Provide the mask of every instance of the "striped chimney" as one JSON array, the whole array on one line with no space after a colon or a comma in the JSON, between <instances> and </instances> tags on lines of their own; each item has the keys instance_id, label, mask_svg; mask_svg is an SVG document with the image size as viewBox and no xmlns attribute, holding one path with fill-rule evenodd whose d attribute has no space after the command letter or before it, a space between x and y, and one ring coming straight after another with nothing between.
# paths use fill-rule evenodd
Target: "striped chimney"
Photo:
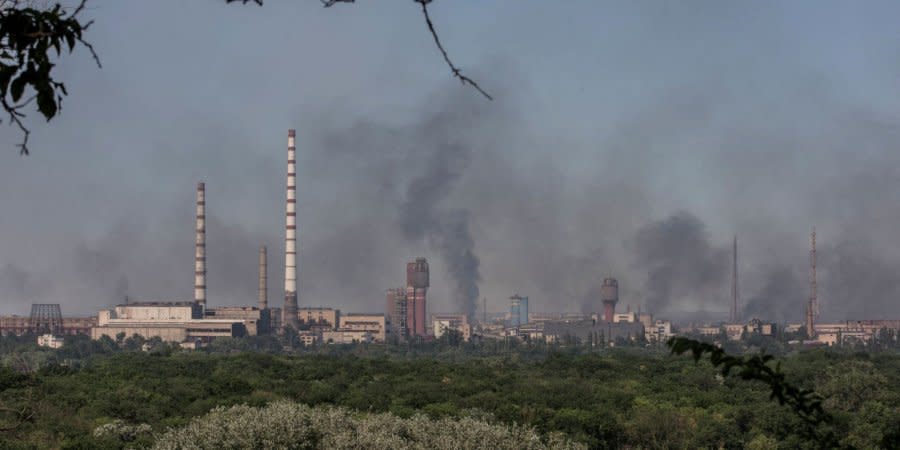
<instances>
[{"instance_id":1,"label":"striped chimney","mask_svg":"<svg viewBox=\"0 0 900 450\"><path fill-rule=\"evenodd\" d=\"M295 147L295 130L291 128L288 132L288 148L286 200L286 229L285 252L285 273L284 282L285 298L282 321L284 327L291 326L296 330L299 326L298 314L297 289L296 274L297 270L296 259L297 250L296 239L296 216Z\"/></svg>"},{"instance_id":2,"label":"striped chimney","mask_svg":"<svg viewBox=\"0 0 900 450\"><path fill-rule=\"evenodd\" d=\"M259 250L259 276L258 297L259 309L264 310L268 308L267 301L267 250L266 246L261 246Z\"/></svg>"},{"instance_id":3,"label":"striped chimney","mask_svg":"<svg viewBox=\"0 0 900 450\"><path fill-rule=\"evenodd\" d=\"M194 301L205 307L206 303L206 259L205 244L206 240L205 229L205 182L200 182L197 184L196 205L195 271Z\"/></svg>"}]
</instances>

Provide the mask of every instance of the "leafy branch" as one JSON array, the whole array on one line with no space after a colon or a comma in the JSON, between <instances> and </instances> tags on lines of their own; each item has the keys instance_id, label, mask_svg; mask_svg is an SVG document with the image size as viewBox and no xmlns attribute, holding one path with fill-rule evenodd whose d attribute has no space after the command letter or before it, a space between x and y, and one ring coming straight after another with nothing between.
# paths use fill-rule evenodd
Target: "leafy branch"
<instances>
[{"instance_id":1,"label":"leafy branch","mask_svg":"<svg viewBox=\"0 0 900 450\"><path fill-rule=\"evenodd\" d=\"M462 84L471 86L489 100L493 100L493 97L480 87L477 82L462 74L461 69L452 62L439 37L436 31L428 10L428 6L434 0L412 0L419 4L428 29L433 39L445 62L450 69L453 76L460 80ZM327 8L335 5L339 3L355 3L355 0L320 0L323 6ZM226 0L226 3L240 2L246 4L252 1L255 4L262 6L264 0Z\"/></svg>"},{"instance_id":2,"label":"leafy branch","mask_svg":"<svg viewBox=\"0 0 900 450\"><path fill-rule=\"evenodd\" d=\"M740 379L760 381L768 385L770 389L770 399L774 399L781 405L786 405L806 423L805 435L830 448L837 446L837 441L832 432L817 433L818 425L832 423L833 418L822 406L822 398L812 390L800 388L788 382L780 367L780 362L776 362L775 367L768 365L775 357L763 353L747 357L738 357L729 355L722 349L711 344L683 337L673 337L666 342L673 354L680 355L689 352L696 363L708 353L710 361L714 367L719 368L722 376L727 377L734 371Z\"/></svg>"},{"instance_id":3,"label":"leafy branch","mask_svg":"<svg viewBox=\"0 0 900 450\"><path fill-rule=\"evenodd\" d=\"M62 97L68 94L65 85L54 78L52 72L55 65L51 60L51 54L54 49L58 58L65 49L71 54L79 44L88 49L97 65L101 68L101 62L92 45L83 39L83 34L91 25L92 21L82 22L79 17L88 1L83 0L73 9L64 9L59 3L50 9L42 10L30 6L25 2L14 0L5 3L0 10L0 104L9 116L9 123L17 126L23 134L23 141L18 145L21 154L29 154L28 142L30 131L21 120L27 116L23 111L32 101L36 101L38 111L49 122L61 109ZM26 97L26 88L30 88L34 93Z\"/></svg>"}]
</instances>

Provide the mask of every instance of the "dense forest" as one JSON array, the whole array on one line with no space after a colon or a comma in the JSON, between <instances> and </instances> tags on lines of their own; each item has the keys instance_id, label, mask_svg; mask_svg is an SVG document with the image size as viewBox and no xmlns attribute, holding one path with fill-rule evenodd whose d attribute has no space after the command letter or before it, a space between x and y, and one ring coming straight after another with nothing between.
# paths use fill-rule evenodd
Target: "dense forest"
<instances>
[{"instance_id":1,"label":"dense forest","mask_svg":"<svg viewBox=\"0 0 900 450\"><path fill-rule=\"evenodd\" d=\"M444 341L410 346L326 346L298 353L269 338L223 340L203 351L181 351L161 342L131 338L93 342L84 338L71 338L60 350L39 349L28 338L0 337L0 448L222 448L222 439L247 439L243 446L297 448L425 448L485 447L500 448L821 448L802 433L803 421L787 407L770 400L767 386L735 376L725 377L707 361L672 355L666 349L555 347L491 344L470 345ZM784 354L777 359L790 382L816 391L833 420L819 425L838 438L844 448L899 448L900 439L900 357L894 353L864 353L817 350Z\"/></svg>"}]
</instances>

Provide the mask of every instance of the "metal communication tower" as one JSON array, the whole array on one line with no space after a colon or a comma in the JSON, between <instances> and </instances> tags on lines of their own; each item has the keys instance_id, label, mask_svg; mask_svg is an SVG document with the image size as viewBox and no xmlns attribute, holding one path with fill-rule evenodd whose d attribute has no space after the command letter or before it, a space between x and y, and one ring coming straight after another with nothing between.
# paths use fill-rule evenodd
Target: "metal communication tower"
<instances>
[{"instance_id":1,"label":"metal communication tower","mask_svg":"<svg viewBox=\"0 0 900 450\"><path fill-rule=\"evenodd\" d=\"M806 315L806 326L807 336L810 338L814 337L815 332L814 325L815 318L818 314L817 290L816 271L816 234L815 227L813 227L811 235L810 268L810 276L809 280L810 286L810 295L808 301Z\"/></svg>"},{"instance_id":2,"label":"metal communication tower","mask_svg":"<svg viewBox=\"0 0 900 450\"><path fill-rule=\"evenodd\" d=\"M63 334L63 327L60 304L32 304L29 327L30 332L37 334L48 334L59 335Z\"/></svg>"}]
</instances>

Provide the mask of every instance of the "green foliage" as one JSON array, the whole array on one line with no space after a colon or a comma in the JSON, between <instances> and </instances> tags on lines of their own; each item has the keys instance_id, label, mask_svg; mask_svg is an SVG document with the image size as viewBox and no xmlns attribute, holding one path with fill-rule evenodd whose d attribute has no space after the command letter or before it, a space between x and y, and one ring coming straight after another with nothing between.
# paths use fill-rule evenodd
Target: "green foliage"
<instances>
[{"instance_id":1,"label":"green foliage","mask_svg":"<svg viewBox=\"0 0 900 450\"><path fill-rule=\"evenodd\" d=\"M64 50L70 53L80 44L91 52L99 66L99 61L91 45L83 39L83 34L92 22L82 22L78 16L84 10L85 0L69 11L58 4L49 9L38 9L30 6L20 7L17 1L0 9L0 102L12 121L18 125L25 135L20 147L22 154L28 154L27 140L30 132L20 120L26 116L21 110L34 100L41 115L49 121L56 115L67 92L65 85L53 77L54 63L52 59L53 51L58 58ZM34 95L25 97L29 87Z\"/></svg>"},{"instance_id":2,"label":"green foliage","mask_svg":"<svg viewBox=\"0 0 900 450\"><path fill-rule=\"evenodd\" d=\"M730 355L715 345L683 337L672 337L667 343L673 354L682 354L690 352L695 362L699 361L705 354L709 354L709 359L713 366L720 368L722 377L728 377L734 369L737 376L745 380L753 380L765 383L770 388L770 397L782 405L786 405L802 419L807 426L803 428L807 434L828 447L833 447L836 442L835 436L829 430L818 434L817 427L832 423L833 417L822 408L822 397L810 389L802 388L788 382L778 363L773 367L769 365L774 357L763 353L744 357Z\"/></svg>"},{"instance_id":3,"label":"green foliage","mask_svg":"<svg viewBox=\"0 0 900 450\"><path fill-rule=\"evenodd\" d=\"M0 435L0 448L138 448L170 428L181 428L216 408L243 404L260 408L282 399L310 406L336 406L368 415L390 413L398 418L426 417L431 421L471 418L493 425L532 427L543 438L557 432L591 448L769 448L773 441L781 448L896 448L900 432L900 358L893 354L866 355L816 350L782 358L784 379L824 395L822 407L834 420L816 427L817 435L807 433L808 423L788 407L770 401L768 384L743 380L736 365L727 377L717 368L685 358L672 358L667 352L629 348L564 350L486 343L481 346L465 343L455 347L434 342L397 346L323 346L288 355L275 353L282 344L270 338L223 340L219 348L188 352L166 347L166 352L126 350L128 337L122 336L121 345L73 336L61 350L40 349L26 339L0 337L0 407L22 412L31 418L21 423L13 414L4 416L15 429ZM16 370L15 354L43 355L37 370ZM122 433L94 434L98 427L113 423ZM820 436L831 431L840 440L824 446ZM845 380L872 386L868 391L844 384ZM271 346L272 352L248 350Z\"/></svg>"}]
</instances>

